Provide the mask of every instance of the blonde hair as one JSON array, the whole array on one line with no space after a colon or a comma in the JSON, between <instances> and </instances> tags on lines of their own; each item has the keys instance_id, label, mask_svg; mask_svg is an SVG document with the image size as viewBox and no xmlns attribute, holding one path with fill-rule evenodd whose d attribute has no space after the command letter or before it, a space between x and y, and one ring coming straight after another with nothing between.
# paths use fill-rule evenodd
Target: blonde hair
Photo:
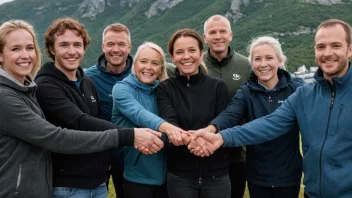
<instances>
[{"instance_id":1,"label":"blonde hair","mask_svg":"<svg viewBox=\"0 0 352 198\"><path fill-rule=\"evenodd\" d=\"M102 36L102 43L104 43L105 36L109 30L110 31L117 33L124 32L127 34L130 44L131 42L131 37L129 29L124 25L120 23L115 23L108 25L104 30Z\"/></svg>"},{"instance_id":2,"label":"blonde hair","mask_svg":"<svg viewBox=\"0 0 352 198\"><path fill-rule=\"evenodd\" d=\"M231 33L232 29L231 31L231 25L229 20L225 17L221 15L214 15L210 17L205 21L203 29L204 33L204 35L207 31L207 25L209 21L216 21L225 20L226 23L228 27L228 29Z\"/></svg>"},{"instance_id":3,"label":"blonde hair","mask_svg":"<svg viewBox=\"0 0 352 198\"><path fill-rule=\"evenodd\" d=\"M276 54L277 57L282 60L282 62L280 66L280 68L286 70L286 66L285 64L286 60L286 56L284 55L282 50L281 45L278 40L270 36L262 36L260 37L255 38L250 42L252 43L248 46L248 50L249 54L248 59L251 64L253 64L253 52L254 48L261 45L266 45L264 44L271 46L274 50Z\"/></svg>"},{"instance_id":4,"label":"blonde hair","mask_svg":"<svg viewBox=\"0 0 352 198\"><path fill-rule=\"evenodd\" d=\"M12 32L16 30L20 30L21 29L26 31L31 34L32 38L33 38L34 48L36 55L36 59L33 67L31 72L31 76L34 77L38 70L41 64L41 54L34 29L32 25L31 26L28 22L21 20L12 20L10 21L4 22L0 27L0 53L3 53L4 47L6 43L6 36Z\"/></svg>"},{"instance_id":5,"label":"blonde hair","mask_svg":"<svg viewBox=\"0 0 352 198\"><path fill-rule=\"evenodd\" d=\"M166 70L166 65L165 54L162 48L156 44L152 42L144 42L143 44L139 46L136 53L134 57L133 64L131 69L133 74L135 74L135 65L139 56L141 51L146 48L148 48L152 49L156 51L160 54L162 66L161 68L161 72L157 79L161 82L167 79L168 77Z\"/></svg>"}]
</instances>

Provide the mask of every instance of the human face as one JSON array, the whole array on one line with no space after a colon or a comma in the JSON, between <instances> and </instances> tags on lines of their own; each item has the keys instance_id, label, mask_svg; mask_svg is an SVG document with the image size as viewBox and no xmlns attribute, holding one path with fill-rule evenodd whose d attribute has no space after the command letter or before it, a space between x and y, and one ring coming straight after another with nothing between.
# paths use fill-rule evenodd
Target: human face
<instances>
[{"instance_id":1,"label":"human face","mask_svg":"<svg viewBox=\"0 0 352 198\"><path fill-rule=\"evenodd\" d=\"M18 29L11 32L5 36L5 43L3 51L0 55L0 61L3 68L6 72L22 83L24 83L26 76L30 74L35 64L37 55L36 55L34 43L32 35L27 31L22 29Z\"/></svg>"},{"instance_id":2,"label":"human face","mask_svg":"<svg viewBox=\"0 0 352 198\"><path fill-rule=\"evenodd\" d=\"M156 79L158 78L161 73L162 67L162 62L161 55L155 50L148 47L144 48L140 52L134 65L135 74L138 80L145 84L153 84Z\"/></svg>"},{"instance_id":3,"label":"human face","mask_svg":"<svg viewBox=\"0 0 352 198\"><path fill-rule=\"evenodd\" d=\"M171 55L172 60L176 65L179 70L180 74L189 77L192 75L197 74L199 70L199 66L202 59L203 53L199 48L197 40L191 37L179 37L174 43L174 51L172 57Z\"/></svg>"},{"instance_id":4,"label":"human face","mask_svg":"<svg viewBox=\"0 0 352 198\"><path fill-rule=\"evenodd\" d=\"M228 48L229 44L232 39L232 32L226 20L227 19L221 19L216 21L212 20L208 21L206 25L206 31L203 36L204 38L205 43L207 43L213 56L217 56L222 58L227 56L228 52Z\"/></svg>"},{"instance_id":5,"label":"human face","mask_svg":"<svg viewBox=\"0 0 352 198\"><path fill-rule=\"evenodd\" d=\"M252 55L253 53L252 60L252 67L253 71L256 75L258 78L259 82L269 89L273 89L279 81L277 73L278 69L282 63L282 58L278 58L274 48L271 45L265 44L253 48Z\"/></svg>"},{"instance_id":6,"label":"human face","mask_svg":"<svg viewBox=\"0 0 352 198\"><path fill-rule=\"evenodd\" d=\"M315 39L315 45L314 49L315 53L315 58L316 62L322 70L324 74L324 78L328 80L332 83L332 78L337 77L341 77L347 72L348 68L349 57L351 57L352 53L352 46L347 46L346 37L346 33L341 25L337 25L330 27L326 27L320 28L316 34Z\"/></svg>"},{"instance_id":7,"label":"human face","mask_svg":"<svg viewBox=\"0 0 352 198\"><path fill-rule=\"evenodd\" d=\"M54 48L51 49L51 53L55 56L55 66L60 70L71 80L71 78L76 78L76 71L79 67L81 62L83 59L85 53L83 39L81 36L77 36L77 31L73 30L67 29L64 34L60 35L55 35Z\"/></svg>"},{"instance_id":8,"label":"human face","mask_svg":"<svg viewBox=\"0 0 352 198\"><path fill-rule=\"evenodd\" d=\"M107 69L110 71L121 72L125 68L128 55L130 52L132 46L128 36L126 32L119 32L107 31L104 37L104 42L102 45L102 49L105 55L107 62Z\"/></svg>"}]
</instances>

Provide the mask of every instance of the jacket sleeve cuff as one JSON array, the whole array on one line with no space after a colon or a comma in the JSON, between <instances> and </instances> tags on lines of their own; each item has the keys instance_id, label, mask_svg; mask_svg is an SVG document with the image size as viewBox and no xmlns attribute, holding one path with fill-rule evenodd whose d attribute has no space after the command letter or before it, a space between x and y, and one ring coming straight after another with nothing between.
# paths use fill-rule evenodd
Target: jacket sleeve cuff
<instances>
[{"instance_id":1,"label":"jacket sleeve cuff","mask_svg":"<svg viewBox=\"0 0 352 198\"><path fill-rule=\"evenodd\" d=\"M134 135L135 137L134 129L132 128L124 128L122 129L118 129L118 134L119 140L118 138L119 146L133 146L134 144Z\"/></svg>"},{"instance_id":2,"label":"jacket sleeve cuff","mask_svg":"<svg viewBox=\"0 0 352 198\"><path fill-rule=\"evenodd\" d=\"M221 131L219 132L223 139L224 143L223 142L223 147L232 147L236 144L233 142L231 142L231 140L234 141L231 136L230 131L226 130Z\"/></svg>"}]
</instances>

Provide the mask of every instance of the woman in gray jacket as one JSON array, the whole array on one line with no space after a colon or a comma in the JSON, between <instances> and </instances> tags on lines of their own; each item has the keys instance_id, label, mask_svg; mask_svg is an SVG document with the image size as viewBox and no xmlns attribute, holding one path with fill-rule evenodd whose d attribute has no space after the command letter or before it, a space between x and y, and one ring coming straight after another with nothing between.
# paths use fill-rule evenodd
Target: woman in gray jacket
<instances>
[{"instance_id":1,"label":"woman in gray jacket","mask_svg":"<svg viewBox=\"0 0 352 198\"><path fill-rule=\"evenodd\" d=\"M114 129L103 132L90 132L69 130L56 127L45 120L42 112L36 100L35 95L36 86L31 77L36 73L40 64L41 56L33 28L32 26L23 21L9 21L0 26L0 110L0 197L52 197L52 166L51 162L50 151L69 154L78 153L85 153L96 152L121 145L134 145L138 147L145 146L150 148L150 153L157 152L164 144L155 136L151 134L160 135L159 133L146 129L122 129L117 126L118 130ZM149 139L147 144L141 142L146 140L145 138ZM146 130L152 133L145 133Z\"/></svg>"}]
</instances>

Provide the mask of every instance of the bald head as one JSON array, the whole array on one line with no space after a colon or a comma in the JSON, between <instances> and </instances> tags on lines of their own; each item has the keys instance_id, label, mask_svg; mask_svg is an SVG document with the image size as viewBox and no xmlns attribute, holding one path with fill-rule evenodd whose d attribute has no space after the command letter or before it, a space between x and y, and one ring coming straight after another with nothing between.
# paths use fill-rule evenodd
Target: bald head
<instances>
[{"instance_id":1,"label":"bald head","mask_svg":"<svg viewBox=\"0 0 352 198\"><path fill-rule=\"evenodd\" d=\"M231 27L230 22L227 18L221 15L214 15L210 17L205 21L204 26L204 32L205 34L208 30L208 26L207 28L209 22L212 21L216 22L219 21L225 21L227 25L229 31L230 30L231 32Z\"/></svg>"}]
</instances>

